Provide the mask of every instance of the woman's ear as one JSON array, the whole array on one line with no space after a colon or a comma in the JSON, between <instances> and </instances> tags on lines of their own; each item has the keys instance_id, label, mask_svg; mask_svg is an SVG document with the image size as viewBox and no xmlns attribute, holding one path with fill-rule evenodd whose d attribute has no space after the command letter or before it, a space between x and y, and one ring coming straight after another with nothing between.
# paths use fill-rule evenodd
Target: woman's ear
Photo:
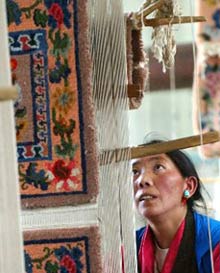
<instances>
[{"instance_id":1,"label":"woman's ear","mask_svg":"<svg viewBox=\"0 0 220 273\"><path fill-rule=\"evenodd\" d=\"M198 181L196 177L192 176L188 177L185 180L185 186L184 190L188 190L190 194L189 197L190 198L195 192L198 186Z\"/></svg>"}]
</instances>

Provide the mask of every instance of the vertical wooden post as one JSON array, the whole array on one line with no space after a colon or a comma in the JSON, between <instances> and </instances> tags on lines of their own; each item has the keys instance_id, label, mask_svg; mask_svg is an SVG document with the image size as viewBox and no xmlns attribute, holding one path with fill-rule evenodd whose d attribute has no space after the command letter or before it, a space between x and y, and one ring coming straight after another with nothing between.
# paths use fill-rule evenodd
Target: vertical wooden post
<instances>
[{"instance_id":1,"label":"vertical wooden post","mask_svg":"<svg viewBox=\"0 0 220 273\"><path fill-rule=\"evenodd\" d=\"M0 273L23 273L26 271L24 269L21 224L20 213L20 201L18 185L18 169L16 157L16 148L15 127L13 107L13 101L8 101L0 102ZM11 84L10 66L8 38L6 12L6 0L0 0L0 35L1 39L0 46L0 86L10 86Z\"/></svg>"}]
</instances>

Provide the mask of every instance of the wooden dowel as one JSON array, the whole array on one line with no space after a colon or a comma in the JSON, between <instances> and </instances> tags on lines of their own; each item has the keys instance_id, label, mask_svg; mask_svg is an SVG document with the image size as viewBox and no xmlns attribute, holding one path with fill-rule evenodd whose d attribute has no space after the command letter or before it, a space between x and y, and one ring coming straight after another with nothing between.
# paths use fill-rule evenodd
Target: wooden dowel
<instances>
[{"instance_id":1,"label":"wooden dowel","mask_svg":"<svg viewBox=\"0 0 220 273\"><path fill-rule=\"evenodd\" d=\"M146 2L141 8L139 11L132 14L133 22L133 27L134 29L138 29L142 28L143 23L143 19L147 18L146 17L157 9L161 7L164 4L165 0L159 0L159 1L153 4L149 3Z\"/></svg>"},{"instance_id":2,"label":"wooden dowel","mask_svg":"<svg viewBox=\"0 0 220 273\"><path fill-rule=\"evenodd\" d=\"M158 154L170 152L174 150L180 149L184 149L202 145L203 144L213 143L219 141L220 141L220 134L216 131L211 131L213 132L208 132L201 135L197 135L178 139L174 140L166 141L159 143L147 145L146 146L142 145L137 147L125 148L107 151L103 151L100 155L100 165L102 165L119 162L125 160L130 156L130 159L145 157L146 156Z\"/></svg>"},{"instance_id":3,"label":"wooden dowel","mask_svg":"<svg viewBox=\"0 0 220 273\"><path fill-rule=\"evenodd\" d=\"M147 0L143 3L143 4L141 9L145 8L151 5L151 1Z\"/></svg>"},{"instance_id":4,"label":"wooden dowel","mask_svg":"<svg viewBox=\"0 0 220 273\"><path fill-rule=\"evenodd\" d=\"M144 18L150 14L154 11L159 8L164 4L165 0L161 0L157 2L156 3L146 7L144 5L142 9L138 11L135 15L136 20L137 20L141 23L142 18Z\"/></svg>"},{"instance_id":5,"label":"wooden dowel","mask_svg":"<svg viewBox=\"0 0 220 273\"><path fill-rule=\"evenodd\" d=\"M1 86L0 89L0 101L12 100L16 100L18 97L18 91L16 87L14 86Z\"/></svg>"},{"instance_id":6,"label":"wooden dowel","mask_svg":"<svg viewBox=\"0 0 220 273\"><path fill-rule=\"evenodd\" d=\"M161 143L151 144L151 145L135 147L131 148L131 158L138 158L147 156L152 155L169 152L175 150L180 149L184 149L193 147L198 146L204 144L212 143L216 142L220 140L220 137L219 132L215 131L211 132L205 133L204 134L187 137L169 141L166 141Z\"/></svg>"},{"instance_id":7,"label":"wooden dowel","mask_svg":"<svg viewBox=\"0 0 220 273\"><path fill-rule=\"evenodd\" d=\"M165 18L160 18L148 19L144 18L144 25L147 27L156 27L164 25L174 24L191 23L201 22L205 22L206 20L204 16L192 16L194 17L188 16L175 17L177 16L173 17Z\"/></svg>"}]
</instances>

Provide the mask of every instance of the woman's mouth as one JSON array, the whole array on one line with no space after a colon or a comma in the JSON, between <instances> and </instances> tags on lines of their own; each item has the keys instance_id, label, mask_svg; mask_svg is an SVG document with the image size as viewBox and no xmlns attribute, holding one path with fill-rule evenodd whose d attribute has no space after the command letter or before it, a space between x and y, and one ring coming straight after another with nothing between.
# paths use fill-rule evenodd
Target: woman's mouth
<instances>
[{"instance_id":1,"label":"woman's mouth","mask_svg":"<svg viewBox=\"0 0 220 273\"><path fill-rule=\"evenodd\" d=\"M139 201L151 200L156 198L156 196L145 194L147 195L141 195L139 199Z\"/></svg>"}]
</instances>

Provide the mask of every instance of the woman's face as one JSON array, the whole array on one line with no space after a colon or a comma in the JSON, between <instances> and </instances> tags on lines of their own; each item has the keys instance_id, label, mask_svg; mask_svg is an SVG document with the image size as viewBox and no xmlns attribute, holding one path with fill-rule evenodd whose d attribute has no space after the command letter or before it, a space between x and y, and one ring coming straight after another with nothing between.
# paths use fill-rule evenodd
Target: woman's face
<instances>
[{"instance_id":1,"label":"woman's face","mask_svg":"<svg viewBox=\"0 0 220 273\"><path fill-rule=\"evenodd\" d=\"M133 172L134 196L135 202L138 210L141 215L150 220L152 217L165 216L171 213L178 213L178 209L183 206L182 201L183 193L186 188L185 180L188 178L183 178L179 171L175 165L169 157L165 154L160 154L158 155L150 156L138 159L133 160L132 164Z\"/></svg>"}]
</instances>

